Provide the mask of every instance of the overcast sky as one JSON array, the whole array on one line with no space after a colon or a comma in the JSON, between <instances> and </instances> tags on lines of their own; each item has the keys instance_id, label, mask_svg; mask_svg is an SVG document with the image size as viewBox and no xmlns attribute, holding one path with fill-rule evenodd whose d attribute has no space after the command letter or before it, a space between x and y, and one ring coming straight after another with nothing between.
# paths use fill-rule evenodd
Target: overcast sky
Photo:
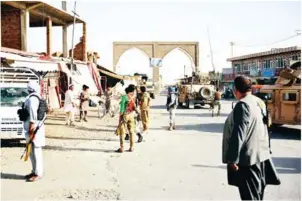
<instances>
[{"instance_id":1,"label":"overcast sky","mask_svg":"<svg viewBox=\"0 0 302 201\"><path fill-rule=\"evenodd\" d=\"M226 67L230 67L230 63L225 61L231 54L229 42L233 41L238 45L234 47L234 56L268 50L272 48L301 45L301 37L296 37L276 44L264 45L287 38L295 34L295 30L301 30L301 3L297 1L244 2L236 1L231 2L179 1L174 3L170 1L138 2L132 1L83 1L77 1L77 12L87 23L87 34L88 50L100 52L100 64L112 69L112 41L198 41L200 45L200 71L207 71L212 69L207 31L207 26L209 27L215 68L219 70ZM160 71L164 78L168 82L184 74L184 64L188 74L191 67L191 59L180 51L173 51L163 59L163 66ZM128 75L137 71L146 72L152 75L152 70L149 66L148 59L144 54L137 50L132 50L125 53L121 58L118 64L118 70ZM46 51L46 40L45 29L32 28L29 33L29 51ZM62 33L61 28L54 28L53 50L59 52L62 48ZM82 33L81 25L77 25L75 37L77 44ZM61 7L61 1L51 1L50 4L57 7ZM73 6L73 1L68 1L68 11L70 12ZM69 46L71 46L72 25L68 30L70 38ZM241 46L255 46L250 48Z\"/></svg>"}]
</instances>

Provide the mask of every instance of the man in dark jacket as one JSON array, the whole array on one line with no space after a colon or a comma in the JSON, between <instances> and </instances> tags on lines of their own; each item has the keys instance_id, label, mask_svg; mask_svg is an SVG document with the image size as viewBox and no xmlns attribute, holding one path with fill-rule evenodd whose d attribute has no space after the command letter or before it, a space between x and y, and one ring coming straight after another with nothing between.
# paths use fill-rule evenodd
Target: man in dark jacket
<instances>
[{"instance_id":1,"label":"man in dark jacket","mask_svg":"<svg viewBox=\"0 0 302 201\"><path fill-rule=\"evenodd\" d=\"M176 87L169 87L168 90L168 94L166 106L169 113L170 124L169 129L171 131L176 129L175 126L175 116L178 103L178 99L177 92L175 88Z\"/></svg>"},{"instance_id":2,"label":"man in dark jacket","mask_svg":"<svg viewBox=\"0 0 302 201\"><path fill-rule=\"evenodd\" d=\"M223 133L223 163L227 163L228 176L229 184L237 186L239 189L240 195L242 200L263 200L265 186L267 185L267 170L266 163L271 158L269 149L268 132L267 128L263 120L263 101L255 96L251 94L251 80L243 76L237 76L234 81L235 88L234 93L235 97L239 100L235 107L226 120Z\"/></svg>"}]
</instances>

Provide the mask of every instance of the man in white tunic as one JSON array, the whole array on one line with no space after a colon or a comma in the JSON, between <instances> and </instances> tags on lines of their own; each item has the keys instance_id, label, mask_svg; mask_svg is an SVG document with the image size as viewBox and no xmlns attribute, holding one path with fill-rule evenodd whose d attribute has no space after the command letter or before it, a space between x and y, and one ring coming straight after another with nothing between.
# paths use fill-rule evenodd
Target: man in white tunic
<instances>
[{"instance_id":1,"label":"man in white tunic","mask_svg":"<svg viewBox=\"0 0 302 201\"><path fill-rule=\"evenodd\" d=\"M39 94L40 90L40 88L39 84L35 81L30 81L28 84L28 89L29 95L25 101L24 106L24 107L28 112L29 115L27 119L24 123L24 130L27 143L30 141L30 137L35 134L34 133L34 132L40 121L38 119L38 111L39 105L40 103L39 98L41 98ZM32 149L30 153L30 158L32 165L32 172L28 175L24 176L29 182L33 182L38 180L42 178L43 174L43 166L42 147L45 146L45 132L44 123L39 129L35 135L32 143Z\"/></svg>"},{"instance_id":2,"label":"man in white tunic","mask_svg":"<svg viewBox=\"0 0 302 201\"><path fill-rule=\"evenodd\" d=\"M66 125L69 125L74 126L74 122L75 104L73 89L74 91L74 85L72 84L70 84L68 89L65 94L65 98L64 109L66 113Z\"/></svg>"}]
</instances>

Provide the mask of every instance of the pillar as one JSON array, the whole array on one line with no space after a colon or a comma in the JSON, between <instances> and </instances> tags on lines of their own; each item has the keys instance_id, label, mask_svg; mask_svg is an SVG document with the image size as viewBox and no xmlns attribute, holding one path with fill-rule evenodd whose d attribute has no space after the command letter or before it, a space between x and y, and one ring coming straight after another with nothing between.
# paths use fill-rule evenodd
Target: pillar
<instances>
[{"instance_id":1,"label":"pillar","mask_svg":"<svg viewBox=\"0 0 302 201\"><path fill-rule=\"evenodd\" d=\"M86 40L87 42L86 37L87 37L86 34L86 23L83 23L83 39L82 43L83 47L82 49L83 53L82 51L83 57L83 61L87 61L87 47Z\"/></svg>"},{"instance_id":2,"label":"pillar","mask_svg":"<svg viewBox=\"0 0 302 201\"><path fill-rule=\"evenodd\" d=\"M160 81L159 76L160 72L159 74L159 67L153 67L153 84L155 84L155 93L158 94L159 94L160 90L159 81ZM160 58L160 57L158 53L158 45L159 44L155 43L153 45L152 57L155 58Z\"/></svg>"},{"instance_id":3,"label":"pillar","mask_svg":"<svg viewBox=\"0 0 302 201\"><path fill-rule=\"evenodd\" d=\"M22 10L21 13L21 50L23 51L27 51L27 31L29 27L29 11L27 10Z\"/></svg>"},{"instance_id":4,"label":"pillar","mask_svg":"<svg viewBox=\"0 0 302 201\"><path fill-rule=\"evenodd\" d=\"M62 43L63 51L63 57L66 58L68 57L68 50L67 35L67 26L63 26L63 30L62 34L63 38L62 42L63 44Z\"/></svg>"},{"instance_id":5,"label":"pillar","mask_svg":"<svg viewBox=\"0 0 302 201\"><path fill-rule=\"evenodd\" d=\"M46 51L48 56L50 56L52 51L52 44L51 46L52 42L52 22L51 18L47 18L47 26L46 28L47 32L46 36L47 35L46 41L47 45L47 51Z\"/></svg>"}]
</instances>

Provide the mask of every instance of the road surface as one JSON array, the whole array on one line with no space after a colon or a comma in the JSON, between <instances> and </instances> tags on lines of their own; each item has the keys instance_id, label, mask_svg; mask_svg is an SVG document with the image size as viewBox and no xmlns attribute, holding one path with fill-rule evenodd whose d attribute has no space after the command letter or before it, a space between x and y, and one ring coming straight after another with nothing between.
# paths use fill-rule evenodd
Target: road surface
<instances>
[{"instance_id":1,"label":"road surface","mask_svg":"<svg viewBox=\"0 0 302 201\"><path fill-rule=\"evenodd\" d=\"M20 156L24 148L18 143L2 142L1 167L1 200L61 200L65 199L86 200L119 200L123 199L128 200L213 200L240 199L237 188L227 185L225 165L221 161L222 130L224 122L231 109L231 102L222 100L222 111L220 117L212 117L209 109L182 109L177 111L177 131L167 131L168 125L168 114L165 108L165 97L158 97L153 103L151 114L151 126L149 134L144 136L144 142L135 145L135 149L133 153L126 152L122 154L113 153L119 146L118 137L113 134L117 123L117 119L107 119L99 120L95 111L89 113L89 122L77 123L76 127L65 127L64 122L64 116L50 116L47 122L47 145L44 150L44 162L45 174L43 179L35 183L28 183L23 180L23 175L29 173L31 164L20 160ZM301 171L300 129L294 128L280 128L273 136L272 142L273 158L282 182L281 186L267 186L264 199L277 200L300 200L300 191L301 185L300 181Z\"/></svg>"}]
</instances>

